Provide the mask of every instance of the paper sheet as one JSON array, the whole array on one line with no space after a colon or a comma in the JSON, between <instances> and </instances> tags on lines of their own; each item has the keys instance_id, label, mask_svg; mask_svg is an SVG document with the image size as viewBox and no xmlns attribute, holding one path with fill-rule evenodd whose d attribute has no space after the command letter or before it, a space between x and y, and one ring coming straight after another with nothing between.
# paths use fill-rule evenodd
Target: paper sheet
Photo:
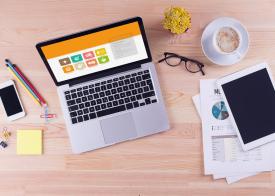
<instances>
[{"instance_id":1,"label":"paper sheet","mask_svg":"<svg viewBox=\"0 0 275 196\"><path fill-rule=\"evenodd\" d=\"M230 124L229 120L223 119L227 117L226 110L224 110L224 114L220 115L219 111L223 106L221 103L221 97L217 95L219 95L219 90L215 86L215 80L206 80L206 83L208 83L208 92L211 92L211 89L209 89L212 85L212 95L205 93L208 97L202 101L204 103L208 103L208 116L214 116L214 122L210 128L211 131L206 134L211 136L210 140L212 144L211 149L213 154L212 155L215 159L209 162L220 162L220 164L225 163L225 167L216 167L219 169L213 169L213 172L208 172L213 174L213 179L225 178L229 184L250 176L258 174L261 171L270 171L271 169L275 169L275 158L271 161L272 156L268 156L272 153L272 147L275 143L272 143L251 151L249 153L242 151L242 150L235 132ZM201 105L204 106L201 102L201 97L200 95L193 96L193 101L196 107L199 116L201 116L202 110ZM236 169L232 169L228 170L225 168L228 164L236 167ZM238 167L242 162L249 167ZM215 103L209 102L212 99L217 101ZM209 109L209 103L212 103L212 107L213 108ZM214 105L218 106L213 111ZM222 168L227 170L221 171L220 171ZM222 153L218 150L222 149ZM221 123L219 121L226 121ZM254 162L257 165L253 165ZM219 123L215 123L218 121Z\"/></svg>"},{"instance_id":2,"label":"paper sheet","mask_svg":"<svg viewBox=\"0 0 275 196\"><path fill-rule=\"evenodd\" d=\"M213 178L214 180L224 178L230 177L237 178L242 178L240 177L246 178L247 176L251 176L259 174L261 172L256 172L246 173L242 172L240 173L225 173L213 174Z\"/></svg>"},{"instance_id":3,"label":"paper sheet","mask_svg":"<svg viewBox=\"0 0 275 196\"><path fill-rule=\"evenodd\" d=\"M247 174L232 176L226 177L226 180L228 184L231 184L245 178L253 176L259 174L257 173L247 173Z\"/></svg>"},{"instance_id":4,"label":"paper sheet","mask_svg":"<svg viewBox=\"0 0 275 196\"><path fill-rule=\"evenodd\" d=\"M230 184L236 182L240 180L251 176L259 174L256 172L252 172L254 173L237 173L233 174L227 173L213 174L213 179L219 179L226 178L227 183ZM200 94L193 96L192 99L196 109L199 115L200 118L201 114L201 110L200 99ZM274 160L274 167L275 165L275 158Z\"/></svg>"},{"instance_id":5,"label":"paper sheet","mask_svg":"<svg viewBox=\"0 0 275 196\"><path fill-rule=\"evenodd\" d=\"M267 145L256 148L246 152L243 151L236 134L231 123L230 118L220 94L220 90L216 88L215 80L200 80L200 88L201 112L203 136L204 162L205 174L207 175L227 172L230 173L246 172L251 173L249 172L271 171L272 168L270 152L271 154L271 146Z\"/></svg>"}]
</instances>

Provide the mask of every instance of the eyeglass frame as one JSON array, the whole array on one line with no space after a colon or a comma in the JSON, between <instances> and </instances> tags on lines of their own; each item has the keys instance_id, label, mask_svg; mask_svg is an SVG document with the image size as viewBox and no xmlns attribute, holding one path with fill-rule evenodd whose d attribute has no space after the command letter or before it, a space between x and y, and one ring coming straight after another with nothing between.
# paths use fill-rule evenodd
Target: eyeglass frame
<instances>
[{"instance_id":1,"label":"eyeglass frame","mask_svg":"<svg viewBox=\"0 0 275 196\"><path fill-rule=\"evenodd\" d=\"M196 60L185 57L177 54L168 52L164 52L164 56L165 56L164 58L158 61L158 63L160 63L164 61L170 66L173 67L180 65L182 62L182 60L185 64L185 66L186 70L190 72L191 73L196 73L201 72L203 76L204 74L205 76L205 73L202 68L204 67L204 64ZM197 71L192 71L188 69L186 63L189 61L194 63L198 66L199 70ZM175 65L173 65L169 64L166 60L172 57L176 57L180 59L179 63ZM166 56L169 55L171 56Z\"/></svg>"}]
</instances>

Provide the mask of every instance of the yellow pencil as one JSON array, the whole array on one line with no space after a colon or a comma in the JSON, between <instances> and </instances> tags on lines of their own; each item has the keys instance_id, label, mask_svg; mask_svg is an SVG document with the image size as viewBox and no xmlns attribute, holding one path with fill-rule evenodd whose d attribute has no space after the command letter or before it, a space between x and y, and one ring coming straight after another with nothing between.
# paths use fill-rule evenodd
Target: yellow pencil
<instances>
[{"instance_id":1,"label":"yellow pencil","mask_svg":"<svg viewBox=\"0 0 275 196\"><path fill-rule=\"evenodd\" d=\"M22 82L13 72L10 67L7 67L7 68L10 72L16 79L21 85L28 93L33 100L40 106L41 105L39 101L31 94Z\"/></svg>"}]
</instances>

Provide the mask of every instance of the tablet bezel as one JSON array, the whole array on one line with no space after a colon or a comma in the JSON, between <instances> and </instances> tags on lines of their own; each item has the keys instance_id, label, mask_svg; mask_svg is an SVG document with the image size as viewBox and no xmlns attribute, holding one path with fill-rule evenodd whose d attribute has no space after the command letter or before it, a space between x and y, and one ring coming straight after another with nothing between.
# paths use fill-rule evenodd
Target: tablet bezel
<instances>
[{"instance_id":1,"label":"tablet bezel","mask_svg":"<svg viewBox=\"0 0 275 196\"><path fill-rule=\"evenodd\" d=\"M222 98L224 99L227 109L229 113L230 119L236 132L241 144L243 150L246 151L262 145L272 141L275 140L275 133L268 135L253 141L246 144L244 144L243 140L240 133L234 117L228 103L227 99L223 90L222 85L243 77L261 70L266 69L273 86L273 87L275 91L275 85L271 70L266 62L264 62L248 68L242 70L229 75L225 76L221 78L217 79L216 83L221 92Z\"/></svg>"}]
</instances>

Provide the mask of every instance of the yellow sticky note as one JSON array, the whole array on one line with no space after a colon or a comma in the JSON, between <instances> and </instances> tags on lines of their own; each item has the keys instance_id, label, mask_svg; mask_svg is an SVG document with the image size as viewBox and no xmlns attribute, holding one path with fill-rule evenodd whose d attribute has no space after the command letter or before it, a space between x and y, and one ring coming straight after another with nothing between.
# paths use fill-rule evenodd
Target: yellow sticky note
<instances>
[{"instance_id":1,"label":"yellow sticky note","mask_svg":"<svg viewBox=\"0 0 275 196\"><path fill-rule=\"evenodd\" d=\"M17 154L20 155L38 155L42 154L42 130L17 130Z\"/></svg>"}]
</instances>

